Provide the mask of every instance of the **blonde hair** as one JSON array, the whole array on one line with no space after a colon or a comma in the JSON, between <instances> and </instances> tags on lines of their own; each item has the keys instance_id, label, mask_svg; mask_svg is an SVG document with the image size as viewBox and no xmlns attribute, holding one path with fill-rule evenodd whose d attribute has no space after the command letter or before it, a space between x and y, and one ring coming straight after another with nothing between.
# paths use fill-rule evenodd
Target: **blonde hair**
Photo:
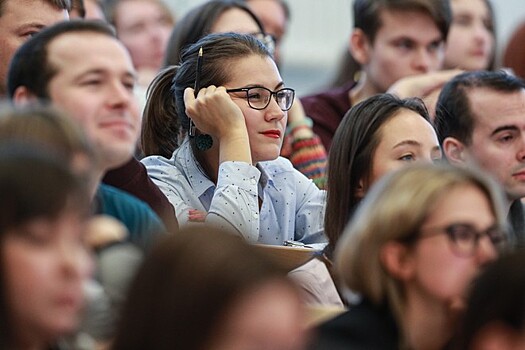
<instances>
[{"instance_id":1,"label":"blonde hair","mask_svg":"<svg viewBox=\"0 0 525 350\"><path fill-rule=\"evenodd\" d=\"M350 223L346 228L336 248L335 255L335 268L343 285L360 294L375 305L388 305L398 322L405 306L402 283L389 274L380 261L380 251L388 241L409 242L418 235L421 227L439 200L454 188L465 186L475 186L487 197L498 226L503 230L507 228L503 205L503 196L501 192L491 180L470 170L452 167L448 165L435 165L428 164L409 166L386 176L373 187L359 207Z\"/></svg>"}]
</instances>

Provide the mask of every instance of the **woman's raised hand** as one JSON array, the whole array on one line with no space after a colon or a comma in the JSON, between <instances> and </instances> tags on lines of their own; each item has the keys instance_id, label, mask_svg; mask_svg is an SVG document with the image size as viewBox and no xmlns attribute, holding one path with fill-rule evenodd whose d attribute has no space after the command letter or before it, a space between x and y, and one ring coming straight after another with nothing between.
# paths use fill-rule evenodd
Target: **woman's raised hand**
<instances>
[{"instance_id":1,"label":"woman's raised hand","mask_svg":"<svg viewBox=\"0 0 525 350\"><path fill-rule=\"evenodd\" d=\"M219 143L219 163L226 161L242 161L252 164L251 152L246 124L241 109L234 103L224 87L216 87L212 85L205 88L200 89L196 98L192 88L186 88L184 95L184 100L186 108L186 114L192 119L196 126L202 133L206 133L211 135L217 139Z\"/></svg>"}]
</instances>

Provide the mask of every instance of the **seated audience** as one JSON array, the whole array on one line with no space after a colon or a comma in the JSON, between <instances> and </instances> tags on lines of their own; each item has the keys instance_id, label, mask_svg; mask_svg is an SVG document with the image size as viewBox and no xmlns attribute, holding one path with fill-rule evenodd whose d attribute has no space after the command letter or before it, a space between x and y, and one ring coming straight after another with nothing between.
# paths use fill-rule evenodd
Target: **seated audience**
<instances>
[{"instance_id":1,"label":"seated audience","mask_svg":"<svg viewBox=\"0 0 525 350\"><path fill-rule=\"evenodd\" d=\"M404 168L386 176L373 186L355 213L354 217L338 242L335 253L335 267L342 285L358 297L359 301L347 312L318 327L318 339L311 349L441 349L448 344L457 326L456 321L463 309L469 285L487 263L495 259L506 245L505 220L502 194L488 179L466 169L440 165L421 164Z\"/></svg>"},{"instance_id":2,"label":"seated audience","mask_svg":"<svg viewBox=\"0 0 525 350\"><path fill-rule=\"evenodd\" d=\"M401 97L419 97L425 99L433 94L453 75L458 73L454 71L439 71L442 67L445 41L447 36L451 17L449 0L353 0L353 28L349 41L349 49L356 62L362 67L358 82L351 81L339 87L301 98L306 114L314 120L313 130L321 139L326 149L330 150L332 139L339 124L347 111L361 101L378 93L392 92Z\"/></svg>"},{"instance_id":3,"label":"seated audience","mask_svg":"<svg viewBox=\"0 0 525 350\"><path fill-rule=\"evenodd\" d=\"M414 162L431 162L441 158L441 153L435 131L430 123L428 113L422 101L418 99L400 99L390 94L381 94L366 99L349 110L341 122L335 134L329 159L328 186L326 213L324 220L325 232L329 242L325 249L323 262L315 260L293 271L291 275L307 294L305 299L308 303L339 305L343 304L326 269L330 270L333 251L339 238L357 206L374 183L386 173ZM313 275L311 265L317 264L318 271Z\"/></svg>"},{"instance_id":4,"label":"seated audience","mask_svg":"<svg viewBox=\"0 0 525 350\"><path fill-rule=\"evenodd\" d=\"M85 182L88 191L87 196L91 203L91 211L95 214L91 220L85 238L85 243L95 251L95 274L86 287L87 304L81 328L82 332L89 335L99 342L105 342L112 336L117 312L125 297L128 286L142 258L142 252L136 245L130 242L129 232L120 219L119 213L100 212L97 206L96 196L98 184L98 179L94 170L97 159L90 144L75 123L55 110L44 108L21 108L13 109L5 107L0 113L0 143L24 142L60 155L66 164L70 166L73 172ZM123 205L119 211L127 215L131 207Z\"/></svg>"},{"instance_id":5,"label":"seated audience","mask_svg":"<svg viewBox=\"0 0 525 350\"><path fill-rule=\"evenodd\" d=\"M174 207L180 224L185 225L191 222L206 221L237 232L251 242L281 245L287 240L294 240L306 243L323 243L324 191L319 190L312 182L294 168L289 161L279 156L285 129L288 111L293 104L295 93L293 89L286 87L266 46L251 35L226 33L207 35L184 52L171 87L180 127L188 133L185 140L169 159L161 156L151 156L142 160L150 176L166 195ZM200 89L194 90L196 79L200 82ZM197 70L203 73L197 78Z\"/></svg>"},{"instance_id":6,"label":"seated audience","mask_svg":"<svg viewBox=\"0 0 525 350\"><path fill-rule=\"evenodd\" d=\"M55 24L34 36L20 47L13 57L8 76L9 94L16 106L49 101L54 106L65 111L67 117L79 124L93 148L97 160L92 169L97 180L95 200L98 212L115 216L127 226L132 241L145 249L158 233L164 233L166 229L162 222L148 204L119 189L100 183L102 176L111 169L120 168L132 160L140 128L140 121L135 112L136 106L132 94L135 73L128 53L123 45L117 40L111 27L100 21L77 20ZM120 178L120 184L133 182L133 187L157 204L156 208L168 218L175 222L173 208L162 193L151 180L139 162L135 161L136 171Z\"/></svg>"},{"instance_id":7,"label":"seated audience","mask_svg":"<svg viewBox=\"0 0 525 350\"><path fill-rule=\"evenodd\" d=\"M168 65L178 65L181 57L182 50L206 35L212 33L234 32L245 34L252 34L264 42L273 55L274 43L271 37L265 33L264 27L250 9L243 4L235 1L225 0L213 0L193 9L179 21L174 29L170 39L166 60ZM173 77L176 69L172 68L165 71L157 77L150 88L143 118L141 145L145 155L160 155L169 158L180 143L181 137L181 130L177 118L173 116L174 102L169 91L169 82ZM295 167L313 181L318 187L323 188L325 183L326 152L319 139L312 133L310 121L305 115L300 102L295 101L288 113L288 126L285 133L281 155L289 159Z\"/></svg>"},{"instance_id":8,"label":"seated audience","mask_svg":"<svg viewBox=\"0 0 525 350\"><path fill-rule=\"evenodd\" d=\"M146 258L131 288L118 333L112 347L113 350L153 349L218 350L278 349L283 350L302 350L308 340L304 325L304 313L295 288L285 276L285 272L280 270L259 251L234 235L204 225L197 227L181 229L179 233L159 242Z\"/></svg>"}]
</instances>

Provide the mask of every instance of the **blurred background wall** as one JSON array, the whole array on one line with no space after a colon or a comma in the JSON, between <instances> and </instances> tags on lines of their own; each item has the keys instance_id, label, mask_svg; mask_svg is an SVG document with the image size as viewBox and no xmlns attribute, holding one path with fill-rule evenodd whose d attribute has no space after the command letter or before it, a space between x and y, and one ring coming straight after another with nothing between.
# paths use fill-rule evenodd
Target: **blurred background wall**
<instances>
[{"instance_id":1,"label":"blurred background wall","mask_svg":"<svg viewBox=\"0 0 525 350\"><path fill-rule=\"evenodd\" d=\"M283 42L283 62L281 72L287 85L295 88L299 96L321 89L333 78L339 59L346 47L351 27L352 0L287 0L291 10L291 20L288 33ZM497 20L496 24L498 39L498 53L503 48L511 32L521 21L525 21L525 0L492 0L495 9ZM177 16L181 16L190 8L204 2L206 0L166 0Z\"/></svg>"}]
</instances>

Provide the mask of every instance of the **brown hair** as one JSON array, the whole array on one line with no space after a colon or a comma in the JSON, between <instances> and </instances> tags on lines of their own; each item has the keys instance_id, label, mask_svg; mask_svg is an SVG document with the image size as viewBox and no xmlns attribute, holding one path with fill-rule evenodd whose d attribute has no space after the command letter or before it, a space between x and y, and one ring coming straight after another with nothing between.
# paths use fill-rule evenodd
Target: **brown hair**
<instances>
[{"instance_id":1,"label":"brown hair","mask_svg":"<svg viewBox=\"0 0 525 350\"><path fill-rule=\"evenodd\" d=\"M285 272L281 270L265 255L234 234L204 224L183 229L175 235L167 236L156 245L145 259L129 291L129 295L121 317L121 322L112 349L116 350L151 349L204 349L208 341L220 325L223 317L239 297L246 295L249 291L273 280L287 282Z\"/></svg>"},{"instance_id":2,"label":"brown hair","mask_svg":"<svg viewBox=\"0 0 525 350\"><path fill-rule=\"evenodd\" d=\"M420 11L429 15L437 26L442 35L442 39L446 40L452 17L449 0L354 0L353 8L354 22L354 28L358 28L362 30L371 42L373 43L378 30L381 26L381 12L385 10L390 11Z\"/></svg>"}]
</instances>

